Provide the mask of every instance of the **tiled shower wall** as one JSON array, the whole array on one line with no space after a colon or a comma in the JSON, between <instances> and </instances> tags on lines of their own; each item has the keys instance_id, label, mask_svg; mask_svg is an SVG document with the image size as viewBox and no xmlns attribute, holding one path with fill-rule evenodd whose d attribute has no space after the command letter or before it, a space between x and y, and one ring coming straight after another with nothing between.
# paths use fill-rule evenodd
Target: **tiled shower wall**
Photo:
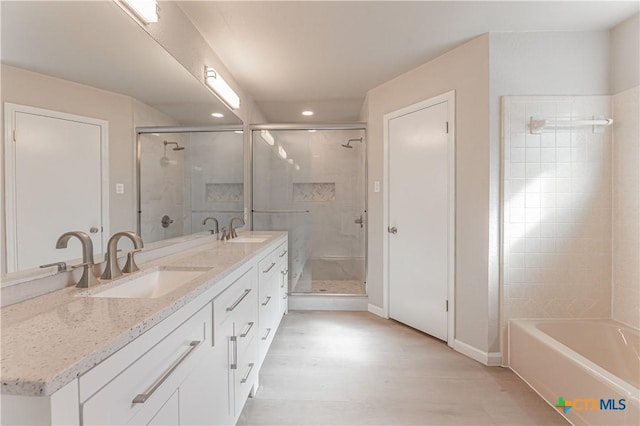
<instances>
[{"instance_id":1,"label":"tiled shower wall","mask_svg":"<svg viewBox=\"0 0 640 426\"><path fill-rule=\"evenodd\" d=\"M611 98L607 96L553 97L507 97L503 98L503 264L502 311L503 353L507 354L506 327L510 318L592 318L611 317L611 234L612 176L611 169L612 149L610 128L601 128L602 133L594 133L591 126L549 130L539 134L531 134L529 127L530 117L552 119L589 119L593 117L611 117L610 104Z\"/></svg>"},{"instance_id":2,"label":"tiled shower wall","mask_svg":"<svg viewBox=\"0 0 640 426\"><path fill-rule=\"evenodd\" d=\"M640 88L636 87L613 96L613 214L613 318L640 329L640 159L640 110L639 106Z\"/></svg>"},{"instance_id":3,"label":"tiled shower wall","mask_svg":"<svg viewBox=\"0 0 640 426\"><path fill-rule=\"evenodd\" d=\"M191 218L186 208L190 205L189 182L190 178L189 169L189 136L185 134L160 135L145 134L140 135L141 151L141 236L146 244L183 235L191 229ZM163 143L164 139L177 142L186 149L179 151L173 151L174 144L166 147ZM164 215L168 215L173 221L167 228L162 228L161 219Z\"/></svg>"},{"instance_id":4,"label":"tiled shower wall","mask_svg":"<svg viewBox=\"0 0 640 426\"><path fill-rule=\"evenodd\" d=\"M190 172L191 180L190 194L191 198L190 214L191 218L191 232L196 233L212 228L213 224L202 225L203 220L210 216L215 217L219 222L219 228L227 227L232 217L243 217L244 193L244 186L243 135L232 131L223 132L195 132L190 134L190 143L191 149L189 153L191 168Z\"/></svg>"}]
</instances>

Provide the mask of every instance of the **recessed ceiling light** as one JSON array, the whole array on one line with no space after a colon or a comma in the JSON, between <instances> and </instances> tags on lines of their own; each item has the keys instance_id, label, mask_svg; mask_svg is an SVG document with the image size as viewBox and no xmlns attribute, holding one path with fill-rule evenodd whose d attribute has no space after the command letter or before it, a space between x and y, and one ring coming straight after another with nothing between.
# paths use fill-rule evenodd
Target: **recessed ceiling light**
<instances>
[{"instance_id":1,"label":"recessed ceiling light","mask_svg":"<svg viewBox=\"0 0 640 426\"><path fill-rule=\"evenodd\" d=\"M216 118L220 118L224 117L224 114L217 112L215 112L210 115Z\"/></svg>"},{"instance_id":2,"label":"recessed ceiling light","mask_svg":"<svg viewBox=\"0 0 640 426\"><path fill-rule=\"evenodd\" d=\"M302 115L307 116L311 116L315 113L313 111L307 110L302 112Z\"/></svg>"}]
</instances>

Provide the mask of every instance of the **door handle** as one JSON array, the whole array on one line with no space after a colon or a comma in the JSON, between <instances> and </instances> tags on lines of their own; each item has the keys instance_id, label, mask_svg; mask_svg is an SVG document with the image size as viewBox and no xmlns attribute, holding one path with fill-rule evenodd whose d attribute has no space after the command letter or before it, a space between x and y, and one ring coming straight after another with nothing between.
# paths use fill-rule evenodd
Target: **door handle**
<instances>
[{"instance_id":1,"label":"door handle","mask_svg":"<svg viewBox=\"0 0 640 426\"><path fill-rule=\"evenodd\" d=\"M91 227L90 229L90 233L97 233L99 232L99 228L98 228L94 226L95 227Z\"/></svg>"},{"instance_id":2,"label":"door handle","mask_svg":"<svg viewBox=\"0 0 640 426\"><path fill-rule=\"evenodd\" d=\"M361 214L359 218L354 220L354 223L359 224L361 228L363 228L364 222L363 214L362 216Z\"/></svg>"},{"instance_id":3,"label":"door handle","mask_svg":"<svg viewBox=\"0 0 640 426\"><path fill-rule=\"evenodd\" d=\"M388 227L388 233L395 234L397 234L397 227L393 226L395 227Z\"/></svg>"}]
</instances>

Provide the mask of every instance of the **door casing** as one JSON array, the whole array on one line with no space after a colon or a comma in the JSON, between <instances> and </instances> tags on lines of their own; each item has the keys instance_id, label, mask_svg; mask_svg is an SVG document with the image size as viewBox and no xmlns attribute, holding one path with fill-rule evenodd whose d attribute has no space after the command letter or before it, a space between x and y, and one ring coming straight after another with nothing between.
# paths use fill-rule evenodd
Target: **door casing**
<instances>
[{"instance_id":1,"label":"door casing","mask_svg":"<svg viewBox=\"0 0 640 426\"><path fill-rule=\"evenodd\" d=\"M390 177L389 164L389 124L392 119L436 105L444 102L448 102L448 133L449 189L449 221L448 238L449 242L448 265L448 329L447 344L453 347L455 336L455 195L456 191L455 178L455 91L450 91L442 94L403 108L386 114L383 117L383 215L383 262L382 266L383 300L382 313L385 318L389 318L389 294L390 290L389 275L389 241L387 227L392 226L389 222L389 181Z\"/></svg>"}]
</instances>

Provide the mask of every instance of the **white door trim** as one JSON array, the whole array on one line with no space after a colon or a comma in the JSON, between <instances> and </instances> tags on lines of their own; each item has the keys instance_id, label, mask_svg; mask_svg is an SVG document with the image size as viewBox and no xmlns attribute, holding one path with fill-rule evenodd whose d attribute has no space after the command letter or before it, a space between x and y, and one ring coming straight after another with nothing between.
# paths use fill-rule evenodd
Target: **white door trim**
<instances>
[{"instance_id":1,"label":"white door trim","mask_svg":"<svg viewBox=\"0 0 640 426\"><path fill-rule=\"evenodd\" d=\"M102 252L106 251L106 241L109 234L109 188L108 135L108 121L50 110L5 102L4 107L4 127L5 131L4 142L5 193L6 249L7 272L15 272L17 268L17 239L16 230L17 222L15 181L16 171L15 151L13 141L13 133L15 129L15 119L16 113L24 113L100 126L101 142L101 210L103 231L102 246ZM78 194L80 203L82 194Z\"/></svg>"},{"instance_id":2,"label":"white door trim","mask_svg":"<svg viewBox=\"0 0 640 426\"><path fill-rule=\"evenodd\" d=\"M448 147L449 169L449 203L448 256L449 260L448 269L448 332L447 345L453 346L455 338L455 127L455 91L453 90L398 110L388 113L383 116L383 212L383 274L382 278L383 286L383 302L382 313L385 318L389 318L389 242L387 228L389 224L389 124L392 119L448 101Z\"/></svg>"}]
</instances>

